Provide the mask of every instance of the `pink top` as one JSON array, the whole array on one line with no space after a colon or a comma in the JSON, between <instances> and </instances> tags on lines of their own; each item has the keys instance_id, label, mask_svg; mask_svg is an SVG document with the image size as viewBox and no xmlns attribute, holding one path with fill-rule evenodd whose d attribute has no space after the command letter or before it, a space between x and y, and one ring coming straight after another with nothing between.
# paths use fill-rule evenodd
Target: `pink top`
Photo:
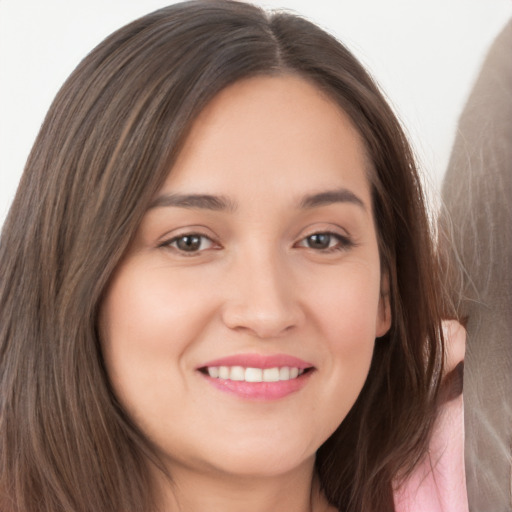
<instances>
[{"instance_id":1,"label":"pink top","mask_svg":"<svg viewBox=\"0 0 512 512\"><path fill-rule=\"evenodd\" d=\"M430 444L429 453L424 462L417 467L411 476L400 488L395 491L395 502L396 512L469 512L465 480L464 459L464 433L463 400L460 396L445 404L436 423ZM444 326L448 348L447 363L448 371L464 358L465 342L465 331L457 322L449 321Z\"/></svg>"}]
</instances>

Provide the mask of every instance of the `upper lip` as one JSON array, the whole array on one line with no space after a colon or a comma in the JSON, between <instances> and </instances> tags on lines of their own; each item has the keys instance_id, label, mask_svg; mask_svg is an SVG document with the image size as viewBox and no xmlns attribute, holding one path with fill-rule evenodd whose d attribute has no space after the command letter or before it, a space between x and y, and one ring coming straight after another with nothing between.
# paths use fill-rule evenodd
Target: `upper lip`
<instances>
[{"instance_id":1,"label":"upper lip","mask_svg":"<svg viewBox=\"0 0 512 512\"><path fill-rule=\"evenodd\" d=\"M239 366L247 368L260 368L262 369L280 367L295 367L300 369L304 369L314 367L311 363L297 357L285 354L279 354L267 355L251 353L244 354L236 354L213 360L199 366L197 369L209 367L232 366Z\"/></svg>"}]
</instances>

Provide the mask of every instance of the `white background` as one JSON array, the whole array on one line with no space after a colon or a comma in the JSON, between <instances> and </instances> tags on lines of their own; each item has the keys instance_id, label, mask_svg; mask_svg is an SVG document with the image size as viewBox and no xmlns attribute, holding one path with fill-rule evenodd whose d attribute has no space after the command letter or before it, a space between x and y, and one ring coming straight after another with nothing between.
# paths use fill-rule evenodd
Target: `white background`
<instances>
[{"instance_id":1,"label":"white background","mask_svg":"<svg viewBox=\"0 0 512 512\"><path fill-rule=\"evenodd\" d=\"M512 0L277 0L254 2L270 7L282 7L295 10L321 25L340 39L366 64L383 89L402 121L414 145L422 168L428 177L434 191L438 190L447 164L459 114L484 56L491 42L512 15ZM4 219L32 144L49 105L60 86L79 61L108 34L133 19L172 2L168 0L0 0L0 225Z\"/></svg>"}]
</instances>

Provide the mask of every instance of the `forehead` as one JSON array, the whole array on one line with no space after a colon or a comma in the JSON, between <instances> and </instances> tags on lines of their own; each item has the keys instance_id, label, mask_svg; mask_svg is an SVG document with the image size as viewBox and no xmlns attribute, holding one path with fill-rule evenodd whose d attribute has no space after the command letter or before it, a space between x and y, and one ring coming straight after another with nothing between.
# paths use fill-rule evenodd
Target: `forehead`
<instances>
[{"instance_id":1,"label":"forehead","mask_svg":"<svg viewBox=\"0 0 512 512\"><path fill-rule=\"evenodd\" d=\"M200 114L194 123L181 152L171 171L164 187L176 190L194 188L198 192L216 192L215 187L233 187L250 182L252 194L267 193L272 186L286 187L290 195L299 195L304 188L329 189L341 186L358 189L359 194L364 190L369 197L368 164L361 136L349 118L339 106L316 86L303 78L294 75L257 76L239 81L220 92Z\"/></svg>"}]
</instances>

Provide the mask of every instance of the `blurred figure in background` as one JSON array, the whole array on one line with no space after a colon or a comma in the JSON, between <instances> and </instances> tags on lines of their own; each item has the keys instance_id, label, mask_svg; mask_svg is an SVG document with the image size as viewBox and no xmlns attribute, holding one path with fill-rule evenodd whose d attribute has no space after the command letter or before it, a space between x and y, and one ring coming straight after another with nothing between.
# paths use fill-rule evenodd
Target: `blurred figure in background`
<instances>
[{"instance_id":1,"label":"blurred figure in background","mask_svg":"<svg viewBox=\"0 0 512 512\"><path fill-rule=\"evenodd\" d=\"M465 458L469 504L471 512L503 512L512 510L511 489L512 404L512 91L512 21L509 22L490 49L461 117L455 142L443 187L444 210L441 217L442 226L451 231L452 239L446 245L455 307L459 316L466 320L467 336L464 382L465 433Z\"/></svg>"}]
</instances>

